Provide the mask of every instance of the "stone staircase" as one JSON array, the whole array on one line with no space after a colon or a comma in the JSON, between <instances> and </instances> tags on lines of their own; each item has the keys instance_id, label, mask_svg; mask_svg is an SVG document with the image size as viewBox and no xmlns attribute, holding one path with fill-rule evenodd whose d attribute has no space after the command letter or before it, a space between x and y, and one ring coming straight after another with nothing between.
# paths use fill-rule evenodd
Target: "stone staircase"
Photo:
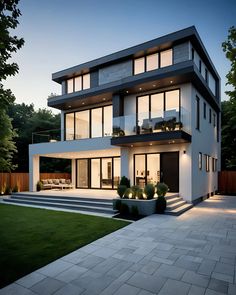
<instances>
[{"instance_id":1,"label":"stone staircase","mask_svg":"<svg viewBox=\"0 0 236 295\"><path fill-rule=\"evenodd\" d=\"M116 210L113 210L113 205L112 200L108 199L95 198L73 197L61 196L43 195L43 196L30 193L13 193L9 199L3 199L4 202L10 204L28 205L41 208L47 207L60 209L64 209L83 212L83 211L97 215L101 215L112 216L118 213Z\"/></svg>"},{"instance_id":2,"label":"stone staircase","mask_svg":"<svg viewBox=\"0 0 236 295\"><path fill-rule=\"evenodd\" d=\"M193 207L193 205L188 203L181 198L178 194L173 194L165 196L167 203L167 207L165 213L166 214L170 215L174 215L178 216L185 212L186 211Z\"/></svg>"}]
</instances>

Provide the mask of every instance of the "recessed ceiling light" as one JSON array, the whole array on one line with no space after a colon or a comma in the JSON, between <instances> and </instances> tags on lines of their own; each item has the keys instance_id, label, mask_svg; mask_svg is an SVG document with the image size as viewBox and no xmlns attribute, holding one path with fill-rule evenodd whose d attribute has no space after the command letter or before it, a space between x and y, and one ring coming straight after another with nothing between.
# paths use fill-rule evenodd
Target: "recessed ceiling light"
<instances>
[{"instance_id":1,"label":"recessed ceiling light","mask_svg":"<svg viewBox=\"0 0 236 295\"><path fill-rule=\"evenodd\" d=\"M82 102L82 106L83 105L86 103Z\"/></svg>"},{"instance_id":2,"label":"recessed ceiling light","mask_svg":"<svg viewBox=\"0 0 236 295\"><path fill-rule=\"evenodd\" d=\"M151 146L152 146L152 143L148 144Z\"/></svg>"},{"instance_id":3,"label":"recessed ceiling light","mask_svg":"<svg viewBox=\"0 0 236 295\"><path fill-rule=\"evenodd\" d=\"M156 87L155 83L154 85L153 83L153 87Z\"/></svg>"},{"instance_id":4,"label":"recessed ceiling light","mask_svg":"<svg viewBox=\"0 0 236 295\"><path fill-rule=\"evenodd\" d=\"M170 83L172 84L173 82L171 79Z\"/></svg>"},{"instance_id":5,"label":"recessed ceiling light","mask_svg":"<svg viewBox=\"0 0 236 295\"><path fill-rule=\"evenodd\" d=\"M127 93L129 93L128 89L126 92Z\"/></svg>"},{"instance_id":6,"label":"recessed ceiling light","mask_svg":"<svg viewBox=\"0 0 236 295\"><path fill-rule=\"evenodd\" d=\"M133 145L130 146L133 147Z\"/></svg>"},{"instance_id":7,"label":"recessed ceiling light","mask_svg":"<svg viewBox=\"0 0 236 295\"><path fill-rule=\"evenodd\" d=\"M71 105L69 105L68 108L71 108Z\"/></svg>"},{"instance_id":8,"label":"recessed ceiling light","mask_svg":"<svg viewBox=\"0 0 236 295\"><path fill-rule=\"evenodd\" d=\"M103 101L107 100L105 99L107 98L103 98Z\"/></svg>"},{"instance_id":9,"label":"recessed ceiling light","mask_svg":"<svg viewBox=\"0 0 236 295\"><path fill-rule=\"evenodd\" d=\"M142 90L141 86L139 89L140 90Z\"/></svg>"},{"instance_id":10,"label":"recessed ceiling light","mask_svg":"<svg viewBox=\"0 0 236 295\"><path fill-rule=\"evenodd\" d=\"M174 139L172 142L173 143L175 143Z\"/></svg>"}]
</instances>

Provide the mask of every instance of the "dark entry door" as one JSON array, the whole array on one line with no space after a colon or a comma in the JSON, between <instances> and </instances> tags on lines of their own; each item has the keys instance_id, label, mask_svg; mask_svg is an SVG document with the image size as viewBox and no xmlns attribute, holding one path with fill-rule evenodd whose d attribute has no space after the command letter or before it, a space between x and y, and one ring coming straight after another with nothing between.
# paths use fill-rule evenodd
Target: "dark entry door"
<instances>
[{"instance_id":1,"label":"dark entry door","mask_svg":"<svg viewBox=\"0 0 236 295\"><path fill-rule=\"evenodd\" d=\"M161 181L167 184L170 190L170 192L179 192L179 153L177 152L171 152L167 153L162 153L161 156Z\"/></svg>"}]
</instances>

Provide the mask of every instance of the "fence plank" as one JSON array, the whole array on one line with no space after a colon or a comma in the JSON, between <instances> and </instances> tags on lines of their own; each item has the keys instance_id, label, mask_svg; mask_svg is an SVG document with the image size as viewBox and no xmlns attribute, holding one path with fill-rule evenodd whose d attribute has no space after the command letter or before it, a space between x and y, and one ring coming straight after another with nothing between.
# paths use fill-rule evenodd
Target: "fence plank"
<instances>
[{"instance_id":1,"label":"fence plank","mask_svg":"<svg viewBox=\"0 0 236 295\"><path fill-rule=\"evenodd\" d=\"M4 193L6 187L8 186L12 188L16 185L18 186L19 191L28 191L29 189L29 173L0 173L0 193ZM40 179L50 179L48 178L54 179L58 179L62 178L67 179L71 179L71 174L69 173L41 173L40 175Z\"/></svg>"},{"instance_id":2,"label":"fence plank","mask_svg":"<svg viewBox=\"0 0 236 295\"><path fill-rule=\"evenodd\" d=\"M222 194L236 194L236 171L222 171L218 173L218 191Z\"/></svg>"}]
</instances>

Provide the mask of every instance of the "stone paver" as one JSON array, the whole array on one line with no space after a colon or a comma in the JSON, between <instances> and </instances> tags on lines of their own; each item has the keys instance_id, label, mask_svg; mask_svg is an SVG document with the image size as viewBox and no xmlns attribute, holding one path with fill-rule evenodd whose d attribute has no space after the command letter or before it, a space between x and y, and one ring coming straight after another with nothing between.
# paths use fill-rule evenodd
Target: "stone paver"
<instances>
[{"instance_id":1,"label":"stone paver","mask_svg":"<svg viewBox=\"0 0 236 295\"><path fill-rule=\"evenodd\" d=\"M163 215L152 215L129 225L63 257L52 263L18 280L14 283L0 290L0 295L30 295L41 294L72 295L76 294L91 295L99 294L104 295L151 295L155 294L164 295L178 294L195 295L218 295L223 294L236 295L236 287L236 197L216 196L200 204L184 214L178 217Z\"/></svg>"}]
</instances>

